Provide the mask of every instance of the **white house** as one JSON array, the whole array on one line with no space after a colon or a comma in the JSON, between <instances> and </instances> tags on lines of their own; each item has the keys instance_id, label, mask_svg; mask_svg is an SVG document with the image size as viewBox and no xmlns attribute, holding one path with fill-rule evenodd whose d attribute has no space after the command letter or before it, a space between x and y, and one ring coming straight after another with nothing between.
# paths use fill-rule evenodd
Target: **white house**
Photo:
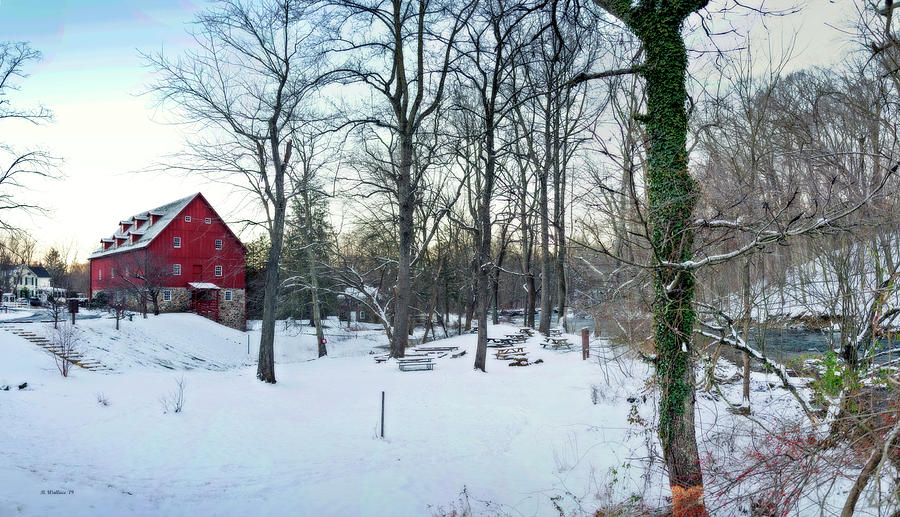
<instances>
[{"instance_id":1,"label":"white house","mask_svg":"<svg viewBox=\"0 0 900 517\"><path fill-rule=\"evenodd\" d=\"M53 293L65 295L64 289L54 289L51 285L51 275L43 266L29 266L22 264L2 268L2 288L4 292L4 298L8 298L8 294L12 294L17 297L37 297L43 302Z\"/></svg>"}]
</instances>

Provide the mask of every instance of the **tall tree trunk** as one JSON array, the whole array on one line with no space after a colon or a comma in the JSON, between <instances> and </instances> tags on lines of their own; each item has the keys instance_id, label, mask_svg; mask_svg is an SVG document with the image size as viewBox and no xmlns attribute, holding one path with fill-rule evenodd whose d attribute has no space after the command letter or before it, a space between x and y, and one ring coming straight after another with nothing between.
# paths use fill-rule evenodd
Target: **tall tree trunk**
<instances>
[{"instance_id":1,"label":"tall tree trunk","mask_svg":"<svg viewBox=\"0 0 900 517\"><path fill-rule=\"evenodd\" d=\"M554 141L554 216L555 242L555 255L554 260L556 275L558 314L559 324L567 333L569 329L566 317L567 313L567 293L566 272L565 268L567 259L566 252L565 215L566 208L565 204L566 174L563 162L563 153L559 152L564 143L560 141L566 136L561 134L558 109L554 117L554 133L556 137Z\"/></svg>"},{"instance_id":2,"label":"tall tree trunk","mask_svg":"<svg viewBox=\"0 0 900 517\"><path fill-rule=\"evenodd\" d=\"M647 114L641 117L645 125L649 142L647 179L650 237L655 256L661 261L654 273L654 316L657 378L660 385L659 432L673 497L673 517L706 516L707 512L703 500L703 484L694 425L695 389L691 338L696 314L692 305L695 286L693 271L673 266L693 258L692 216L698 189L688 171L686 92L687 54L681 32L684 20L692 13L706 6L709 0L677 0L633 3L626 0L594 0L597 4L624 22L641 41L646 57L640 72L646 80Z\"/></svg>"},{"instance_id":3,"label":"tall tree trunk","mask_svg":"<svg viewBox=\"0 0 900 517\"><path fill-rule=\"evenodd\" d=\"M549 118L545 122L545 145L546 155L543 170L538 173L539 196L540 237L541 241L540 247L541 255L541 313L539 327L539 331L545 334L549 331L551 314L551 286L550 281L552 261L550 254L549 235L548 178L549 174L550 144ZM549 117L549 106L544 114Z\"/></svg>"},{"instance_id":4,"label":"tall tree trunk","mask_svg":"<svg viewBox=\"0 0 900 517\"><path fill-rule=\"evenodd\" d=\"M494 113L490 110L486 110L485 126L486 130L486 164L483 176L482 189L479 196L478 217L478 268L476 277L478 318L479 323L478 340L474 368L486 372L487 336L487 319L488 305L490 301L489 284L489 274L493 268L491 257L491 220L490 203L493 196L493 188L495 177L496 158L494 147Z\"/></svg>"},{"instance_id":5,"label":"tall tree trunk","mask_svg":"<svg viewBox=\"0 0 900 517\"><path fill-rule=\"evenodd\" d=\"M530 263L529 266L529 272L525 275L526 289L525 318L525 326L532 328L536 327L535 326L536 298L536 280L533 271L530 271Z\"/></svg>"},{"instance_id":6,"label":"tall tree trunk","mask_svg":"<svg viewBox=\"0 0 900 517\"><path fill-rule=\"evenodd\" d=\"M280 280L280 258L283 246L283 232L285 216L286 202L275 202L273 228L269 231L271 244L267 258L263 302L263 312L257 376L262 381L274 384L276 381L274 367L274 345L275 319L277 296Z\"/></svg>"},{"instance_id":7,"label":"tall tree trunk","mask_svg":"<svg viewBox=\"0 0 900 517\"><path fill-rule=\"evenodd\" d=\"M687 125L685 76L687 65L687 55L680 31L684 15L676 18L663 7L642 26L640 37L645 44L648 113L646 123L650 144L648 151L649 167L648 196L653 247L661 259L671 263L678 263L692 259L693 254L692 213L696 202L697 188L687 169L688 159L686 145ZM695 389L691 338L695 317L693 306L694 282L693 273L672 267L659 267L655 276L655 342L658 359L657 371L661 386L659 431L673 496L673 514L678 517L706 515L703 499L702 475L694 427Z\"/></svg>"},{"instance_id":8,"label":"tall tree trunk","mask_svg":"<svg viewBox=\"0 0 900 517\"><path fill-rule=\"evenodd\" d=\"M743 266L742 278L743 288L743 303L744 307L743 322L743 338L747 344L750 338L750 326L752 314L751 301L751 287L750 260L748 257ZM748 409L750 406L750 356L746 351L742 351L743 373L743 403Z\"/></svg>"},{"instance_id":9,"label":"tall tree trunk","mask_svg":"<svg viewBox=\"0 0 900 517\"><path fill-rule=\"evenodd\" d=\"M529 218L528 199L527 191L528 181L525 171L525 166L520 166L520 173L521 197L519 201L519 216L521 228L522 256L522 273L525 284L526 298L524 306L525 311L524 326L534 328L534 314L536 301L535 282L532 262L533 252L533 234Z\"/></svg>"},{"instance_id":10,"label":"tall tree trunk","mask_svg":"<svg viewBox=\"0 0 900 517\"><path fill-rule=\"evenodd\" d=\"M284 188L285 169L289 161L292 149L292 141L288 141L283 160L279 153L279 140L277 126L280 107L276 107L275 114L269 121L269 140L272 162L275 168L274 183L274 194L271 189L272 185L266 180L266 193L273 206L273 219L269 228L270 246L267 260L263 301L263 314L259 352L257 378L272 385L276 382L274 366L274 341L276 302L280 280L280 262L283 246L285 215L287 204ZM265 169L264 148L262 143L257 143L258 161L261 175L264 179L268 178Z\"/></svg>"},{"instance_id":11,"label":"tall tree trunk","mask_svg":"<svg viewBox=\"0 0 900 517\"><path fill-rule=\"evenodd\" d=\"M412 156L413 140L412 135L402 134L400 146L400 167L397 188L399 204L398 216L399 222L399 245L396 304L395 309L393 338L391 352L392 357L404 357L406 348L408 344L411 291L411 260L413 233L414 202L411 181Z\"/></svg>"},{"instance_id":12,"label":"tall tree trunk","mask_svg":"<svg viewBox=\"0 0 900 517\"><path fill-rule=\"evenodd\" d=\"M504 262L508 244L507 239L507 232L509 227L505 224L501 230L500 243L500 247L496 264L492 271L492 323L499 324L499 295L501 270Z\"/></svg>"},{"instance_id":13,"label":"tall tree trunk","mask_svg":"<svg viewBox=\"0 0 900 517\"><path fill-rule=\"evenodd\" d=\"M307 204L307 222L306 226L307 240L306 244L307 250L308 272L311 291L312 313L313 324L315 328L318 347L318 358L327 355L327 351L321 319L320 309L318 295L318 281L315 252L311 242L312 236L309 228L311 220L311 212L308 205L308 198L304 194L304 200Z\"/></svg>"},{"instance_id":14,"label":"tall tree trunk","mask_svg":"<svg viewBox=\"0 0 900 517\"><path fill-rule=\"evenodd\" d=\"M437 304L438 292L440 284L438 280L440 279L444 261L443 255L438 258L438 263L436 272L434 276L434 280L432 288L432 292L426 312L425 330L423 336L423 344L427 339L430 331L434 335L433 324L433 315L437 312ZM438 242L438 247L441 245Z\"/></svg>"}]
</instances>

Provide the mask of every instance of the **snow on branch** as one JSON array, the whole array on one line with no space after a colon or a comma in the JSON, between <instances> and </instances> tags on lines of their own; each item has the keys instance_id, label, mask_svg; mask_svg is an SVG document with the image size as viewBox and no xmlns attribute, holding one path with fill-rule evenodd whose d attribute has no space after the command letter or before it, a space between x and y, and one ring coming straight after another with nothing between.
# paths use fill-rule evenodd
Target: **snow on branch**
<instances>
[{"instance_id":1,"label":"snow on branch","mask_svg":"<svg viewBox=\"0 0 900 517\"><path fill-rule=\"evenodd\" d=\"M726 324L721 326L701 321L699 328L694 331L698 334L716 340L721 343L728 345L735 349L746 353L752 358L770 369L780 378L785 389L787 389L798 402L813 425L817 426L820 422L801 394L798 387L788 374L787 369L784 365L771 360L767 356L751 346L743 339L734 325L734 320L723 312L714 307L705 304L701 304L704 310L714 314L718 319L725 320Z\"/></svg>"},{"instance_id":2,"label":"snow on branch","mask_svg":"<svg viewBox=\"0 0 900 517\"><path fill-rule=\"evenodd\" d=\"M795 229L789 229L800 217L795 217L787 224L786 228L777 230L767 229L774 221L770 221L762 228L758 228L742 223L740 218L734 221L720 220L708 221L701 219L695 221L695 226L737 230L755 235L751 241L743 246L729 252L709 256L699 260L690 260L681 262L659 261L659 267L690 271L706 266L719 264L749 253L766 245L783 241L789 238L815 233L826 229L832 226L839 220L855 212L870 202L884 187L900 166L900 162L888 170L877 187L861 201L829 215L821 217L809 224Z\"/></svg>"}]
</instances>

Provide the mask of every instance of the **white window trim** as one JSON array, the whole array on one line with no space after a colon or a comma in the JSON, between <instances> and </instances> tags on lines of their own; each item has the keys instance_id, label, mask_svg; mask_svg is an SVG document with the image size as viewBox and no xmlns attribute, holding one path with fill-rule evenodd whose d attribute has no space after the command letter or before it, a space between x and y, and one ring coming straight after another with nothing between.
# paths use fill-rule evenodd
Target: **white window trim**
<instances>
[{"instance_id":1,"label":"white window trim","mask_svg":"<svg viewBox=\"0 0 900 517\"><path fill-rule=\"evenodd\" d=\"M206 224L211 224L211 218L207 217L207 219L206 217L204 221L205 223Z\"/></svg>"},{"instance_id":2,"label":"white window trim","mask_svg":"<svg viewBox=\"0 0 900 517\"><path fill-rule=\"evenodd\" d=\"M113 268L111 268L110 273L110 278L113 279L115 278L115 269Z\"/></svg>"},{"instance_id":3,"label":"white window trim","mask_svg":"<svg viewBox=\"0 0 900 517\"><path fill-rule=\"evenodd\" d=\"M163 301L167 301L165 302L171 301L171 290L166 289L162 291L163 295Z\"/></svg>"},{"instance_id":4,"label":"white window trim","mask_svg":"<svg viewBox=\"0 0 900 517\"><path fill-rule=\"evenodd\" d=\"M226 290L224 293L224 300L227 301L232 301L233 299L233 294L231 290Z\"/></svg>"},{"instance_id":5,"label":"white window trim","mask_svg":"<svg viewBox=\"0 0 900 517\"><path fill-rule=\"evenodd\" d=\"M215 242L215 249L218 250L222 250L223 248L223 244L224 244L222 239L216 239Z\"/></svg>"},{"instance_id":6,"label":"white window trim","mask_svg":"<svg viewBox=\"0 0 900 517\"><path fill-rule=\"evenodd\" d=\"M173 264L172 274L175 276L180 276L181 274L182 269L180 264Z\"/></svg>"},{"instance_id":7,"label":"white window trim","mask_svg":"<svg viewBox=\"0 0 900 517\"><path fill-rule=\"evenodd\" d=\"M184 217L184 221L190 223L192 220L191 216L187 215L185 216Z\"/></svg>"},{"instance_id":8,"label":"white window trim","mask_svg":"<svg viewBox=\"0 0 900 517\"><path fill-rule=\"evenodd\" d=\"M215 268L215 276L218 277L222 277L223 275L223 266L219 265L216 265Z\"/></svg>"},{"instance_id":9,"label":"white window trim","mask_svg":"<svg viewBox=\"0 0 900 517\"><path fill-rule=\"evenodd\" d=\"M98 280L102 280L102 269L98 269Z\"/></svg>"},{"instance_id":10,"label":"white window trim","mask_svg":"<svg viewBox=\"0 0 900 517\"><path fill-rule=\"evenodd\" d=\"M177 236L175 237L173 237L173 247L176 248L181 248L181 237Z\"/></svg>"}]
</instances>

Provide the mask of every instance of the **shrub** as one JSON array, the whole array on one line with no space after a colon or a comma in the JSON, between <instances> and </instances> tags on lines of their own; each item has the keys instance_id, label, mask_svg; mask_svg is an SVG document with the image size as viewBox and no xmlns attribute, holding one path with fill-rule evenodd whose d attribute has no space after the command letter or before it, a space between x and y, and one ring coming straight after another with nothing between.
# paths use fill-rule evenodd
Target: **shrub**
<instances>
[{"instance_id":1,"label":"shrub","mask_svg":"<svg viewBox=\"0 0 900 517\"><path fill-rule=\"evenodd\" d=\"M185 382L183 377L176 379L176 388L166 395L160 396L160 402L163 407L164 413L179 413L183 411Z\"/></svg>"},{"instance_id":2,"label":"shrub","mask_svg":"<svg viewBox=\"0 0 900 517\"><path fill-rule=\"evenodd\" d=\"M63 377L67 377L76 355L76 346L80 338L78 329L74 326L66 322L53 329L52 340L57 349L54 356L57 367L60 373Z\"/></svg>"}]
</instances>

